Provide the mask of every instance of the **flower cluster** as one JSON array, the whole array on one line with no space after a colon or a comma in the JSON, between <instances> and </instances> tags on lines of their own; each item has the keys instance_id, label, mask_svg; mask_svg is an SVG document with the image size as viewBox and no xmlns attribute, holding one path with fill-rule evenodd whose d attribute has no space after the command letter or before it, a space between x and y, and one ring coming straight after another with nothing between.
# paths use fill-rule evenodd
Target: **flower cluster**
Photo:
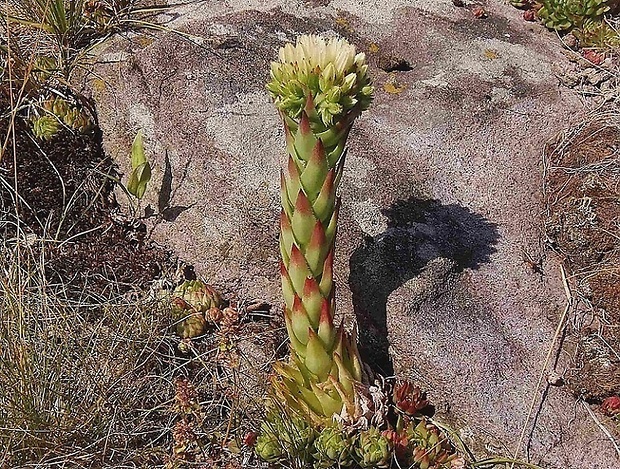
<instances>
[{"instance_id":1,"label":"flower cluster","mask_svg":"<svg viewBox=\"0 0 620 469\"><path fill-rule=\"evenodd\" d=\"M328 39L313 35L305 35L298 38L296 45L288 44L279 50L279 62L273 62L271 66L271 79L267 86L278 109L289 117L294 118L299 117L306 104L309 95L313 98L317 112L325 126L332 126L334 122L354 109L361 111L367 109L371 101L373 89L367 74L367 67L364 53L356 53L355 47L343 39L332 38Z\"/></svg>"}]
</instances>

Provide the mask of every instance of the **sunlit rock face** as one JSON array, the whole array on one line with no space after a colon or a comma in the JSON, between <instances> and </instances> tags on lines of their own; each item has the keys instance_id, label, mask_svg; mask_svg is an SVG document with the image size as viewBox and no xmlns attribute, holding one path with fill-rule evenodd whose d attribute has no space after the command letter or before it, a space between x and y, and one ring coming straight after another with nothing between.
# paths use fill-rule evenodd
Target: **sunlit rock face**
<instances>
[{"instance_id":1,"label":"sunlit rock face","mask_svg":"<svg viewBox=\"0 0 620 469\"><path fill-rule=\"evenodd\" d=\"M99 52L98 78L89 84L98 108L106 148L127 174L130 143L139 127L145 132L147 153L153 164L153 181L145 199L152 216L149 220L151 238L175 251L210 282L242 298L261 298L274 305L274 316L282 315L278 265L279 169L285 157L285 141L278 115L265 88L277 49L300 34L319 33L346 38L365 54L376 91L372 107L358 119L349 139L348 164L344 173L335 270L338 314L360 323L362 353L376 368L412 378L428 390L439 414L480 454L509 455L527 424L521 458L553 469L617 468L614 449L572 396L563 388L536 389L539 374L565 303L558 267L549 257L543 264L543 275L532 271L523 261L523 252L541 256L542 196L541 156L543 144L580 114L577 97L558 88L551 64L565 60L551 35L536 26L524 25L518 12L499 2L489 2L487 19L477 20L467 8L455 8L450 0L362 2L344 0L296 2L235 0L175 6L160 18L187 35L162 32L116 41ZM533 419L525 423L532 398L538 398ZM559 373L568 365L560 360Z\"/></svg>"}]
</instances>

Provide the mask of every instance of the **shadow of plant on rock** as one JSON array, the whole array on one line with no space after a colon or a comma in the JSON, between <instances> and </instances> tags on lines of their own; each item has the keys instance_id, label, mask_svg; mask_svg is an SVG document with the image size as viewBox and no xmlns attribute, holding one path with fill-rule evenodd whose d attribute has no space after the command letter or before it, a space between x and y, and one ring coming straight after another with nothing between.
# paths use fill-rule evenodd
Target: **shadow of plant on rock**
<instances>
[{"instance_id":1,"label":"shadow of plant on rock","mask_svg":"<svg viewBox=\"0 0 620 469\"><path fill-rule=\"evenodd\" d=\"M447 258L455 262L455 270L459 272L467 268L476 269L482 264L490 261L490 257L496 250L493 246L498 242L499 234L496 225L466 208L455 204L444 205L436 200L425 200L412 197L406 200L398 200L389 208L381 211L388 219L388 227L384 232L373 237L366 237L363 244L355 250L349 261L350 269L349 283L353 298L353 305L360 332L360 351L366 362L385 375L393 375L393 370L388 351L389 344L387 330L386 307L387 299L392 292L420 273L432 259Z\"/></svg>"},{"instance_id":2,"label":"shadow of plant on rock","mask_svg":"<svg viewBox=\"0 0 620 469\"><path fill-rule=\"evenodd\" d=\"M149 204L145 209L145 218L158 217L157 225L162 221L175 222L179 215L196 205L197 202L187 205L180 205L172 206L171 204L175 194L178 189L183 186L187 177L189 161L185 164L179 180L175 188L173 190L173 182L174 178L171 163L167 151L164 157L164 168L161 185L158 194L157 212Z\"/></svg>"}]
</instances>

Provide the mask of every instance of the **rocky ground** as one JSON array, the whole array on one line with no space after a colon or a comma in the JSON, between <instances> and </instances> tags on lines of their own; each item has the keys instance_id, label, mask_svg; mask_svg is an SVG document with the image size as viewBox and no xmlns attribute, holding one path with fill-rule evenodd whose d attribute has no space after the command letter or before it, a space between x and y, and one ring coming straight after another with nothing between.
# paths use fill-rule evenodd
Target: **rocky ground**
<instances>
[{"instance_id":1,"label":"rocky ground","mask_svg":"<svg viewBox=\"0 0 620 469\"><path fill-rule=\"evenodd\" d=\"M560 383L571 362L567 352L557 351L556 331L567 302L561 276L560 258L543 249L546 238L542 148L558 131L579 121L584 113L583 103L573 91L559 86L553 67L566 62L552 34L537 25L524 23L518 11L499 1L486 2L487 18L475 18L470 1L459 9L451 0L319 1L223 1L176 3L157 19L171 30L120 37L100 48L96 77L84 85L96 101L105 150L127 174L131 141L138 128L144 130L148 155L154 166L154 178L144 206L150 237L190 263L209 281L241 298L263 299L279 308L278 252L279 168L284 152L283 133L264 86L278 47L302 33L340 34L368 54L376 90L375 104L357 123L352 133L343 189L336 268L339 313L349 321L356 318L361 328L361 346L368 360L386 373L409 377L427 389L441 419L449 423L479 454L514 455L552 469L611 469L618 466L618 454L582 404ZM556 351L547 370L542 369L549 350Z\"/></svg>"}]
</instances>

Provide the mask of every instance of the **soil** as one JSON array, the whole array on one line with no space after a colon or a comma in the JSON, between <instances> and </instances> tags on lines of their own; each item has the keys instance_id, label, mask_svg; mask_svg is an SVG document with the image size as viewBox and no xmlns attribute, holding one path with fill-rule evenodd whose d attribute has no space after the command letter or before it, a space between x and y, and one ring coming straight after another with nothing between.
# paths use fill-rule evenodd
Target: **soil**
<instances>
[{"instance_id":1,"label":"soil","mask_svg":"<svg viewBox=\"0 0 620 469\"><path fill-rule=\"evenodd\" d=\"M590 401L599 402L608 396L620 393L620 284L620 157L618 153L620 142L620 122L615 118L604 115L561 137L547 148L547 197L548 219L546 224L547 234L552 247L561 255L570 277L578 303L572 326L578 340L574 352L575 366L567 377L567 382L574 393Z\"/></svg>"},{"instance_id":2,"label":"soil","mask_svg":"<svg viewBox=\"0 0 620 469\"><path fill-rule=\"evenodd\" d=\"M119 176L110 158L104 154L101 144L101 133L97 128L85 134L64 129L48 141L34 139L26 120L17 115L15 123L15 153L11 136L7 143L7 150L0 160L0 230L5 240L15 239L18 230L28 241L30 246L44 254L46 276L50 283L63 284L68 292L78 293L87 288L89 293L97 295L114 292L126 292L135 287L143 287L160 275L165 266L171 265L170 255L162 249L144 242L146 231L144 223L121 214L113 192L115 180ZM0 119L0 136L13 135L8 129L9 119ZM17 178L17 210L15 202L15 174ZM5 100L0 106L3 111L9 110Z\"/></svg>"}]
</instances>

